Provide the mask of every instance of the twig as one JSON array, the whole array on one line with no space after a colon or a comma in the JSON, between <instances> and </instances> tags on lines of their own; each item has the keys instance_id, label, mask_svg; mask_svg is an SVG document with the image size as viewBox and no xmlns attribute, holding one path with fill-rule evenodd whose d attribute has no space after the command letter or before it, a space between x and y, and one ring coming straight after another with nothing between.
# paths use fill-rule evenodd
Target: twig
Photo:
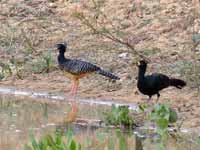
<instances>
[{"instance_id":1,"label":"twig","mask_svg":"<svg viewBox=\"0 0 200 150\"><path fill-rule=\"evenodd\" d=\"M129 42L114 35L106 28L102 24L98 25L103 29L104 29L104 32L100 31L101 30L96 29L90 21L90 20L85 17L83 13L76 13L75 17L79 19L82 23L83 24L87 27L92 30L93 34L97 34L101 35L106 38L118 43L119 43L126 46L127 48L131 49L133 53L141 58L147 60L145 61L150 62L150 59L141 54L136 50L135 51L134 45L133 45ZM116 29L112 23L112 22L109 21L114 30L119 31L117 30ZM100 13L102 13L101 11Z\"/></svg>"}]
</instances>

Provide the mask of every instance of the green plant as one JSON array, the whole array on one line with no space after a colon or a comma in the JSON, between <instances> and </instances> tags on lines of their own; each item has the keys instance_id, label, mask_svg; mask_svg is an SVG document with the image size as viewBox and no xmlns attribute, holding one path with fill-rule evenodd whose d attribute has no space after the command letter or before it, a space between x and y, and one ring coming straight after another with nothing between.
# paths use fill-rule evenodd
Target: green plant
<instances>
[{"instance_id":1,"label":"green plant","mask_svg":"<svg viewBox=\"0 0 200 150\"><path fill-rule=\"evenodd\" d=\"M196 144L200 146L200 137L199 135L196 139Z\"/></svg>"},{"instance_id":2,"label":"green plant","mask_svg":"<svg viewBox=\"0 0 200 150\"><path fill-rule=\"evenodd\" d=\"M30 71L30 68L32 72L36 74L42 73L46 72L47 73L49 72L53 65L53 58L50 51L43 53L39 58L35 59L32 61L28 62L26 68L28 68L28 71Z\"/></svg>"},{"instance_id":3,"label":"green plant","mask_svg":"<svg viewBox=\"0 0 200 150\"><path fill-rule=\"evenodd\" d=\"M46 64L46 72L48 73L50 69L52 66L53 62L53 58L51 54L51 51L47 51L49 52L43 54L42 57Z\"/></svg>"},{"instance_id":4,"label":"green plant","mask_svg":"<svg viewBox=\"0 0 200 150\"><path fill-rule=\"evenodd\" d=\"M25 145L25 150L81 150L81 145L78 143L73 139L72 138L72 134L70 130L69 130L63 138L63 136L61 132L62 131L58 131L54 133L56 134L50 135L48 134L44 136L37 142L37 141L33 135L32 133L30 137L31 139L31 146L27 145Z\"/></svg>"},{"instance_id":5,"label":"green plant","mask_svg":"<svg viewBox=\"0 0 200 150\"><path fill-rule=\"evenodd\" d=\"M7 74L12 75L12 71L10 65L5 63L1 61L0 62L0 71L1 69L0 76L0 81L1 79L2 81L3 77L4 79Z\"/></svg>"},{"instance_id":6,"label":"green plant","mask_svg":"<svg viewBox=\"0 0 200 150\"><path fill-rule=\"evenodd\" d=\"M35 61L31 62L30 66L27 67L30 67L32 72L36 74L39 74L45 72L46 68L46 65L44 61L40 59L36 59L38 60L33 60Z\"/></svg>"},{"instance_id":7,"label":"green plant","mask_svg":"<svg viewBox=\"0 0 200 150\"><path fill-rule=\"evenodd\" d=\"M128 145L127 141L125 137L122 133L121 131L116 131L116 134L118 138L119 142L119 149L122 150L128 150Z\"/></svg>"},{"instance_id":8,"label":"green plant","mask_svg":"<svg viewBox=\"0 0 200 150\"><path fill-rule=\"evenodd\" d=\"M20 79L24 78L22 76L21 67L23 66L24 62L23 62L16 60L15 56L12 56L11 60L10 58L10 63L12 64L15 69L17 77Z\"/></svg>"},{"instance_id":9,"label":"green plant","mask_svg":"<svg viewBox=\"0 0 200 150\"><path fill-rule=\"evenodd\" d=\"M106 124L111 125L115 125L115 126L119 125L132 126L134 124L134 120L132 116L130 116L128 106L118 106L118 107L114 105L112 105L111 110L111 112L105 112L104 114L105 118L104 116L105 120L104 118Z\"/></svg>"},{"instance_id":10,"label":"green plant","mask_svg":"<svg viewBox=\"0 0 200 150\"><path fill-rule=\"evenodd\" d=\"M171 109L168 105L162 104L156 104L154 107L152 112L150 112L150 120L156 123L157 129L156 127L156 132L160 137L161 142L157 144L157 149L161 150L164 149L165 146L164 145L167 139L169 134L168 127L171 124L176 122L177 120L177 113Z\"/></svg>"},{"instance_id":11,"label":"green plant","mask_svg":"<svg viewBox=\"0 0 200 150\"><path fill-rule=\"evenodd\" d=\"M99 139L102 143L105 142L107 143L103 146L105 147L101 147L102 149L113 150L117 149L122 150L126 150L130 149L129 146L129 142L134 142L135 144L135 139L134 137L133 139L134 135L132 131L133 130L126 130L126 132L124 132L120 129L113 129L111 130L107 128L108 129L99 129L101 130L96 132L96 136L98 137L98 141ZM140 142L142 141L137 141ZM139 148L138 150L140 150Z\"/></svg>"},{"instance_id":12,"label":"green plant","mask_svg":"<svg viewBox=\"0 0 200 150\"><path fill-rule=\"evenodd\" d=\"M162 129L163 129L167 128L170 123L173 123L177 121L177 113L171 109L168 105L162 104L156 104L154 107L154 108L150 115L151 120L156 122L157 126Z\"/></svg>"}]
</instances>

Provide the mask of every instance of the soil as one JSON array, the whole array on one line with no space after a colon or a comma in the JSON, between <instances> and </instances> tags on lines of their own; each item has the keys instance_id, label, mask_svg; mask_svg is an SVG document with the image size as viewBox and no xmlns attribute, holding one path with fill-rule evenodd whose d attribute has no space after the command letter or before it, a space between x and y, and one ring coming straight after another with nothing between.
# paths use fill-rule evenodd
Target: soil
<instances>
[{"instance_id":1,"label":"soil","mask_svg":"<svg viewBox=\"0 0 200 150\"><path fill-rule=\"evenodd\" d=\"M64 93L69 94L71 83L57 67L56 57L57 52L53 50L55 44L65 41L68 41L68 50L65 57L76 58L89 61L106 69L121 77L120 81L113 82L97 74L92 75L82 79L80 83L78 94L79 97L104 99L121 100L136 103L147 103L148 97L139 93L136 87L137 79L137 67L133 64L140 56L133 55L132 51L125 46L98 35L92 34L90 30L74 17L73 13L76 11L84 12L88 16L97 15L90 13L93 9L91 1L80 0L57 1L53 2L44 0L26 1L28 0L14 0L4 1L0 2L0 37L0 68L4 68L2 64L9 64L13 74L6 73L0 84L2 86L10 86L22 89L31 89L39 91L48 91L54 93ZM114 25L118 26L120 21L120 26L126 35L123 38L129 37L136 50L150 59L151 61L148 67L148 73L155 72L161 72L170 76L181 78L187 81L187 87L181 90L171 87L166 89L161 92L160 103L168 103L180 113L180 119L184 119L183 127L191 128L200 126L200 94L199 90L200 86L200 44L196 42L193 35L200 35L200 8L200 4L195 1L178 0L166 1L153 1L146 0L136 4L131 0L117 1L113 0L101 1L97 1L103 5L101 9L107 14L108 19L113 21ZM41 59L42 53L50 51L53 57L52 65L48 73L43 70L41 74L33 70L33 63ZM18 72L17 67L10 62L14 56L17 64L20 64L20 72ZM152 98L156 101L156 96Z\"/></svg>"}]
</instances>

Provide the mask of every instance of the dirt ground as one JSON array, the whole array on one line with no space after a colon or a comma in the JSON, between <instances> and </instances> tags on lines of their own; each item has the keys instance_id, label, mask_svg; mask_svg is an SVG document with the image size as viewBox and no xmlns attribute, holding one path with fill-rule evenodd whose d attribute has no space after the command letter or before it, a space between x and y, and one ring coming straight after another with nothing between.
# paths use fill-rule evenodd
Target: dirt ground
<instances>
[{"instance_id":1,"label":"dirt ground","mask_svg":"<svg viewBox=\"0 0 200 150\"><path fill-rule=\"evenodd\" d=\"M96 64L108 70L121 77L120 81L113 82L104 77L95 74L81 80L78 94L79 97L130 101L134 103L146 103L147 97L138 92L136 87L137 67L132 63L139 59L139 56L133 55L132 51L122 44L114 42L104 37L94 34L78 20L74 17L73 13L77 11L85 13L88 17L99 15L94 13L91 1L78 0L58 1L37 0L33 1L21 0L2 0L0 3L0 69L4 76L0 82L0 86L10 86L19 88L32 89L38 91L47 91L55 93L66 93L66 96L70 90L70 82L57 67L56 57L58 52L52 50L55 44L60 42L67 41L69 46L66 55L66 57L83 59ZM98 3L102 4L101 8L109 20L113 21L113 24L122 30L124 34L121 38L131 40L136 50L141 54L151 60L151 62L148 67L148 73L155 72L161 72L171 76L183 79L187 81L187 87L181 90L171 87L162 91L160 101L162 103L167 103L180 112L180 119L184 119L183 127L200 127L200 94L199 90L200 86L200 11L200 4L196 1L178 0L164 1L166 0L155 1L145 0L141 2L137 3L131 0L126 0L122 1L118 0L98 0ZM52 58L52 63L49 71L40 70L42 55L47 52L51 52ZM8 65L12 73L3 70Z\"/></svg>"}]
</instances>

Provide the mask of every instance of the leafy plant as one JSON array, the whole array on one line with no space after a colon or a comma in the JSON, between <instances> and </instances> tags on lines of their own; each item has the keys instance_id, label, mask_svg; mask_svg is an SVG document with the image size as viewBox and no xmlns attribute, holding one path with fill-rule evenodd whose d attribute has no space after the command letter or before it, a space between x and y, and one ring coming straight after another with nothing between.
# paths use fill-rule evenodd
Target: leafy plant
<instances>
[{"instance_id":1,"label":"leafy plant","mask_svg":"<svg viewBox=\"0 0 200 150\"><path fill-rule=\"evenodd\" d=\"M52 67L53 65L53 58L50 51L43 53L39 58L34 60L34 61L28 63L27 66L28 69L31 69L32 72L37 74L41 73L46 72L48 73Z\"/></svg>"},{"instance_id":2,"label":"leafy plant","mask_svg":"<svg viewBox=\"0 0 200 150\"><path fill-rule=\"evenodd\" d=\"M12 75L12 71L10 65L5 63L1 61L0 62L0 71L1 69L0 75L0 79L1 81L4 77L5 78L6 75L8 74Z\"/></svg>"},{"instance_id":3,"label":"leafy plant","mask_svg":"<svg viewBox=\"0 0 200 150\"><path fill-rule=\"evenodd\" d=\"M27 145L25 145L25 150L81 150L81 146L78 142L77 144L73 138L72 140L71 132L69 131L70 132L66 134L66 138L65 136L64 138L61 132L62 131L58 131L57 133L56 131L54 135L50 135L48 134L43 137L39 140L39 142L38 143L32 133L30 137L31 139L31 146Z\"/></svg>"},{"instance_id":4,"label":"leafy plant","mask_svg":"<svg viewBox=\"0 0 200 150\"><path fill-rule=\"evenodd\" d=\"M51 68L53 63L53 59L50 51L48 51L48 52L43 54L43 57L42 57L46 64L46 72L48 73L50 69Z\"/></svg>"},{"instance_id":5,"label":"leafy plant","mask_svg":"<svg viewBox=\"0 0 200 150\"><path fill-rule=\"evenodd\" d=\"M169 134L168 131L168 127L171 123L175 123L177 120L177 113L171 109L168 105L162 104L156 104L153 109L153 110L150 114L150 120L156 123L157 126L156 131L156 132L160 137L161 142L157 144L157 149L162 150L163 150L165 146L164 145Z\"/></svg>"},{"instance_id":6,"label":"leafy plant","mask_svg":"<svg viewBox=\"0 0 200 150\"><path fill-rule=\"evenodd\" d=\"M196 144L200 146L200 137L199 135L196 139Z\"/></svg>"},{"instance_id":7,"label":"leafy plant","mask_svg":"<svg viewBox=\"0 0 200 150\"><path fill-rule=\"evenodd\" d=\"M128 144L126 139L124 135L123 135L121 131L116 131L116 134L118 138L119 142L119 149L122 150L127 150L128 148Z\"/></svg>"},{"instance_id":8,"label":"leafy plant","mask_svg":"<svg viewBox=\"0 0 200 150\"><path fill-rule=\"evenodd\" d=\"M163 129L167 128L170 123L172 123L176 122L177 118L177 113L174 111L168 106L164 104L156 104L153 110L150 115L151 120L156 122L157 126L161 129Z\"/></svg>"},{"instance_id":9,"label":"leafy plant","mask_svg":"<svg viewBox=\"0 0 200 150\"><path fill-rule=\"evenodd\" d=\"M111 110L111 112L106 112L104 113L105 119L105 123L109 125L115 125L115 126L119 125L132 126L134 124L134 120L132 116L130 116L128 106L118 106L118 107L114 105L112 105Z\"/></svg>"},{"instance_id":10,"label":"leafy plant","mask_svg":"<svg viewBox=\"0 0 200 150\"><path fill-rule=\"evenodd\" d=\"M42 60L36 60L32 62L29 67L31 67L32 72L36 74L38 74L43 73L46 69L46 65L44 61Z\"/></svg>"}]
</instances>

